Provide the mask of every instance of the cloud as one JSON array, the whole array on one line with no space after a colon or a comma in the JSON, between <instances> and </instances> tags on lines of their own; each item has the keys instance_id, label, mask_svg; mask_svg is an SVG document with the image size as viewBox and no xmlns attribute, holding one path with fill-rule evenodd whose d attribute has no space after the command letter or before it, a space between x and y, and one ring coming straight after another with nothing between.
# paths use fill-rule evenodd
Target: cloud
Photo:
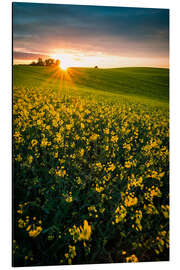
<instances>
[{"instance_id":1,"label":"cloud","mask_svg":"<svg viewBox=\"0 0 180 270\"><path fill-rule=\"evenodd\" d=\"M165 57L169 57L169 11L165 9L126 8L105 7L91 6L57 5L46 4L14 3L13 8L13 32L14 50L18 47L24 48L24 51L39 52L37 53L47 54L54 50L60 50L64 49L69 50L80 51L86 53L89 51L93 53L101 52L103 53L123 56L154 57L160 56Z\"/></svg>"},{"instance_id":2,"label":"cloud","mask_svg":"<svg viewBox=\"0 0 180 270\"><path fill-rule=\"evenodd\" d=\"M13 56L15 59L28 60L37 60L39 58L44 58L42 59L47 58L50 56L41 54L28 53L24 52L15 51L13 52Z\"/></svg>"}]
</instances>

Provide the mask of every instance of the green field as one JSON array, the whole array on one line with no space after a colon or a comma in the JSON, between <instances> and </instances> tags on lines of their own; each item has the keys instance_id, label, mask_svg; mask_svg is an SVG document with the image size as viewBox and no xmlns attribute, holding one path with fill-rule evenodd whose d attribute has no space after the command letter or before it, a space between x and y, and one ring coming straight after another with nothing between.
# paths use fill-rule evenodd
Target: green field
<instances>
[{"instance_id":1,"label":"green field","mask_svg":"<svg viewBox=\"0 0 180 270\"><path fill-rule=\"evenodd\" d=\"M62 86L60 91L67 91L70 87L71 93L78 89L75 94L84 96L89 95L97 95L108 96L108 94L117 94L134 98L134 99L141 98L143 103L145 99L153 100L153 102L160 101L166 106L169 101L169 69L153 68L122 68L106 69L84 68L72 68L68 70L71 75L71 79L74 85L66 78L64 78L63 88ZM52 88L56 91L60 89L60 78L56 74L56 69L45 67L15 66L13 71L14 79L14 87L43 87Z\"/></svg>"},{"instance_id":2,"label":"green field","mask_svg":"<svg viewBox=\"0 0 180 270\"><path fill-rule=\"evenodd\" d=\"M169 69L151 68L122 68L106 69L84 68L70 68L66 71L50 67L36 67L19 65L13 67L13 185L14 189L13 234L13 265L16 266L101 263L132 262L143 261L167 261L169 257Z\"/></svg>"}]
</instances>

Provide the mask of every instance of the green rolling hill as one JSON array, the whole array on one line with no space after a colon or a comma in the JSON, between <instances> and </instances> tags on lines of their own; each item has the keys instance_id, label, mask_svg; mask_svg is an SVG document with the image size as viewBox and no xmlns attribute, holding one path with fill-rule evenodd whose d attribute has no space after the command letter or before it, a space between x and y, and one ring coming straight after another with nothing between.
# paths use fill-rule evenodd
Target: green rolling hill
<instances>
[{"instance_id":1,"label":"green rolling hill","mask_svg":"<svg viewBox=\"0 0 180 270\"><path fill-rule=\"evenodd\" d=\"M142 102L160 103L167 107L169 99L169 69L155 68L143 68L139 67L125 68L101 69L89 68L70 68L65 72L57 68L45 67L38 67L18 65L13 67L13 83L14 87L29 87L50 88L56 90L60 89L62 92L68 90L68 92L74 93L77 95L95 95L103 97L123 97L121 96L132 98Z\"/></svg>"}]
</instances>

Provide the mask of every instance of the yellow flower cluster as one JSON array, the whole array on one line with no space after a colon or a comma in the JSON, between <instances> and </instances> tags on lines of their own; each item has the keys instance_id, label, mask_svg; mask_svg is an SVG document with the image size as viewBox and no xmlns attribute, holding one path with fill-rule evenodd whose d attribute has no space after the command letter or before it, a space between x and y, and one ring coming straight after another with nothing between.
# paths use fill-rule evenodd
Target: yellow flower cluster
<instances>
[{"instance_id":1,"label":"yellow flower cluster","mask_svg":"<svg viewBox=\"0 0 180 270\"><path fill-rule=\"evenodd\" d=\"M115 211L115 223L118 223L124 220L126 216L127 212L126 208L122 205L121 205L117 207ZM114 222L113 223L114 225Z\"/></svg>"},{"instance_id":2,"label":"yellow flower cluster","mask_svg":"<svg viewBox=\"0 0 180 270\"><path fill-rule=\"evenodd\" d=\"M137 196L136 198L133 194L129 195L125 198L125 199L124 203L126 207L130 207L136 205L138 202Z\"/></svg>"},{"instance_id":3,"label":"yellow flower cluster","mask_svg":"<svg viewBox=\"0 0 180 270\"><path fill-rule=\"evenodd\" d=\"M102 166L101 162L96 162L96 164L95 165L98 170L102 170L103 166Z\"/></svg>"},{"instance_id":4,"label":"yellow flower cluster","mask_svg":"<svg viewBox=\"0 0 180 270\"><path fill-rule=\"evenodd\" d=\"M138 259L135 254L130 255L132 256L126 257L126 262L138 262Z\"/></svg>"},{"instance_id":5,"label":"yellow flower cluster","mask_svg":"<svg viewBox=\"0 0 180 270\"><path fill-rule=\"evenodd\" d=\"M90 225L89 225L87 220L84 220L84 224L82 228L82 226L80 226L80 231L79 240L89 240L89 239L91 235L92 230Z\"/></svg>"},{"instance_id":6,"label":"yellow flower cluster","mask_svg":"<svg viewBox=\"0 0 180 270\"><path fill-rule=\"evenodd\" d=\"M96 141L99 136L98 134L92 134L89 139L92 141Z\"/></svg>"},{"instance_id":7,"label":"yellow flower cluster","mask_svg":"<svg viewBox=\"0 0 180 270\"><path fill-rule=\"evenodd\" d=\"M153 204L149 203L148 205L144 205L144 208L147 214L159 214L159 212L155 206Z\"/></svg>"},{"instance_id":8,"label":"yellow flower cluster","mask_svg":"<svg viewBox=\"0 0 180 270\"><path fill-rule=\"evenodd\" d=\"M169 217L169 205L161 205L161 210L164 216L164 217L168 219Z\"/></svg>"},{"instance_id":9,"label":"yellow flower cluster","mask_svg":"<svg viewBox=\"0 0 180 270\"><path fill-rule=\"evenodd\" d=\"M106 171L109 172L109 171L113 172L114 171L116 167L115 166L112 162L109 162L108 165L108 167Z\"/></svg>"},{"instance_id":10,"label":"yellow flower cluster","mask_svg":"<svg viewBox=\"0 0 180 270\"><path fill-rule=\"evenodd\" d=\"M97 184L96 185L96 191L99 193L103 191L104 189L104 187L100 186Z\"/></svg>"},{"instance_id":11,"label":"yellow flower cluster","mask_svg":"<svg viewBox=\"0 0 180 270\"><path fill-rule=\"evenodd\" d=\"M42 221L41 220L37 220L37 218L35 217L33 217L31 223L30 221L30 217L28 216L27 215L25 219L20 218L18 221L18 227L22 229L24 228L28 233L30 237L34 237L34 238L40 234L43 229L41 225L42 223Z\"/></svg>"},{"instance_id":12,"label":"yellow flower cluster","mask_svg":"<svg viewBox=\"0 0 180 270\"><path fill-rule=\"evenodd\" d=\"M130 189L134 187L140 187L142 190L144 186L143 183L143 179L144 178L140 177L136 179L135 175L133 173L130 178L129 176L128 178L128 182L127 189Z\"/></svg>"},{"instance_id":13,"label":"yellow flower cluster","mask_svg":"<svg viewBox=\"0 0 180 270\"><path fill-rule=\"evenodd\" d=\"M67 253L65 253L65 257L68 261L68 264L71 265L72 263L72 258L73 260L76 255L76 247L74 246L69 245L69 252Z\"/></svg>"},{"instance_id":14,"label":"yellow flower cluster","mask_svg":"<svg viewBox=\"0 0 180 270\"><path fill-rule=\"evenodd\" d=\"M64 177L66 175L66 171L63 165L61 168L57 167L56 175L61 176L59 177Z\"/></svg>"},{"instance_id":15,"label":"yellow flower cluster","mask_svg":"<svg viewBox=\"0 0 180 270\"><path fill-rule=\"evenodd\" d=\"M65 198L66 202L71 203L73 201L72 196L72 192L69 192L69 193L65 195L63 193L63 195Z\"/></svg>"},{"instance_id":16,"label":"yellow flower cluster","mask_svg":"<svg viewBox=\"0 0 180 270\"><path fill-rule=\"evenodd\" d=\"M89 240L92 232L91 225L89 225L87 220L84 220L83 228L82 226L78 227L77 228L74 224L73 228L70 228L69 231L70 233L73 237L74 242L76 243L78 241L85 240Z\"/></svg>"},{"instance_id":17,"label":"yellow flower cluster","mask_svg":"<svg viewBox=\"0 0 180 270\"><path fill-rule=\"evenodd\" d=\"M162 252L164 252L162 251L166 248L169 248L169 233L165 230L163 230L159 232L157 237L156 238L156 245L155 252L158 254Z\"/></svg>"},{"instance_id":18,"label":"yellow flower cluster","mask_svg":"<svg viewBox=\"0 0 180 270\"><path fill-rule=\"evenodd\" d=\"M92 216L95 216L95 218L98 218L97 210L95 206L93 205L89 207L88 208L90 218ZM102 213L102 210L101 211ZM94 214L95 215L93 215L93 214Z\"/></svg>"},{"instance_id":19,"label":"yellow flower cluster","mask_svg":"<svg viewBox=\"0 0 180 270\"><path fill-rule=\"evenodd\" d=\"M31 142L32 147L36 146L38 143L39 142L35 139L34 138Z\"/></svg>"},{"instance_id":20,"label":"yellow flower cluster","mask_svg":"<svg viewBox=\"0 0 180 270\"><path fill-rule=\"evenodd\" d=\"M114 143L117 143L118 139L118 136L116 135L111 137L111 141Z\"/></svg>"},{"instance_id":21,"label":"yellow flower cluster","mask_svg":"<svg viewBox=\"0 0 180 270\"><path fill-rule=\"evenodd\" d=\"M30 237L34 237L38 236L41 232L43 230L41 226L35 226L33 223L32 227L30 224L26 229L26 232L27 230Z\"/></svg>"},{"instance_id":22,"label":"yellow flower cluster","mask_svg":"<svg viewBox=\"0 0 180 270\"><path fill-rule=\"evenodd\" d=\"M150 201L151 203L153 202L153 198L156 197L161 197L162 195L160 190L157 186L156 188L154 185L150 188L147 188L147 192L145 192L144 196L146 200Z\"/></svg>"},{"instance_id":23,"label":"yellow flower cluster","mask_svg":"<svg viewBox=\"0 0 180 270\"><path fill-rule=\"evenodd\" d=\"M136 227L134 228L138 231L141 231L142 229L141 221L142 217L143 217L142 212L141 210L136 210L135 215L135 226L132 226L133 228Z\"/></svg>"}]
</instances>

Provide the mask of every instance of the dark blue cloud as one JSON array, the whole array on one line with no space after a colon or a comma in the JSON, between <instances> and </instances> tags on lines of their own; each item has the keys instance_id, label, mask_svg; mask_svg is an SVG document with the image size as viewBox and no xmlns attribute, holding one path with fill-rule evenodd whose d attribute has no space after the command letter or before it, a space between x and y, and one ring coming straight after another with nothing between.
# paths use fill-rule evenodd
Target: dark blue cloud
<instances>
[{"instance_id":1,"label":"dark blue cloud","mask_svg":"<svg viewBox=\"0 0 180 270\"><path fill-rule=\"evenodd\" d=\"M38 58L42 58L44 59L49 57L48 55L38 54L32 53L28 53L15 51L14 53L13 51L13 57L21 60L37 60Z\"/></svg>"},{"instance_id":2,"label":"dark blue cloud","mask_svg":"<svg viewBox=\"0 0 180 270\"><path fill-rule=\"evenodd\" d=\"M22 3L13 3L13 33L15 47L20 47L24 44L29 51L31 47L34 51L38 50L40 45L45 52L45 43L52 45L54 39L59 47L67 44L77 50L78 46L85 49L90 48L94 51L96 46L99 51L107 52L121 53L124 46L133 52L136 48L140 53L143 49L145 54L164 55L168 56L169 42L169 10L165 9L130 8L112 7L84 6L48 4Z\"/></svg>"}]
</instances>

